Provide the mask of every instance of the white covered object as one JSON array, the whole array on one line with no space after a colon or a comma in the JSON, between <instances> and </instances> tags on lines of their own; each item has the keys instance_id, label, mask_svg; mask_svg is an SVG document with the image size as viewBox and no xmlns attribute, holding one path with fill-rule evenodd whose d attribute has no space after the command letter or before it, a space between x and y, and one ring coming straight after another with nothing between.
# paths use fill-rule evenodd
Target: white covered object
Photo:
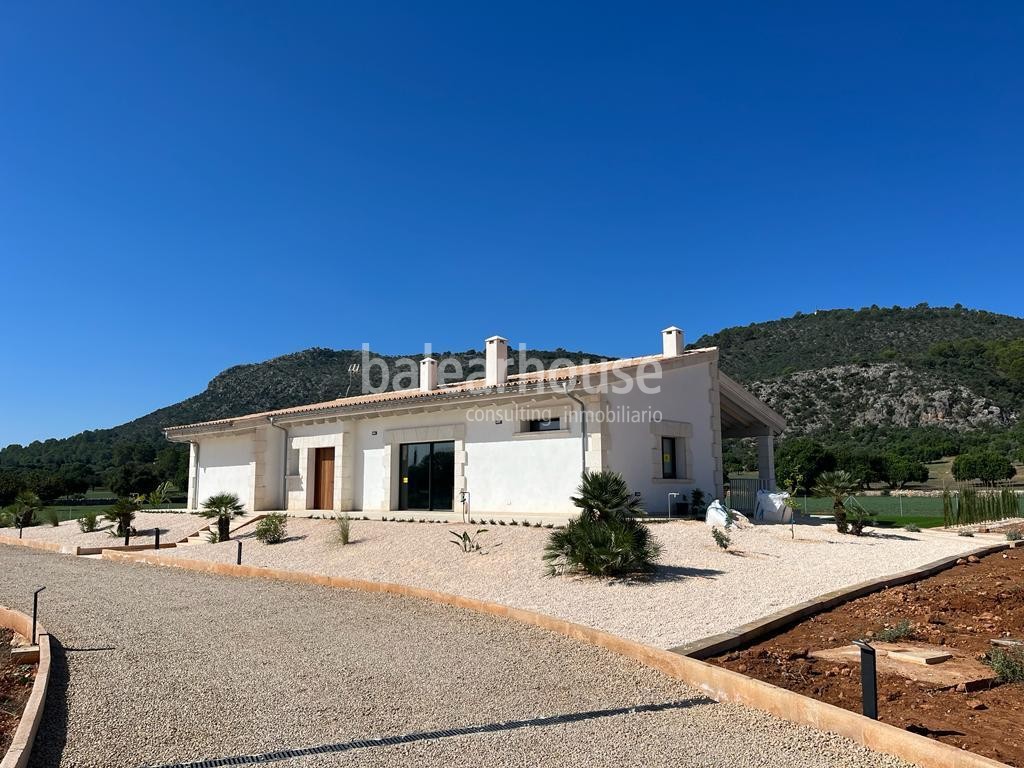
<instances>
[{"instance_id":1,"label":"white covered object","mask_svg":"<svg viewBox=\"0 0 1024 768\"><path fill-rule=\"evenodd\" d=\"M727 527L733 525L740 528L745 527L750 525L749 520L742 514L734 510L728 510L720 501L716 499L708 506L705 521L707 525Z\"/></svg>"},{"instance_id":2,"label":"white covered object","mask_svg":"<svg viewBox=\"0 0 1024 768\"><path fill-rule=\"evenodd\" d=\"M775 523L790 523L792 516L792 510L785 502L791 495L787 492L772 492L761 490L757 494L754 518L756 522Z\"/></svg>"}]
</instances>

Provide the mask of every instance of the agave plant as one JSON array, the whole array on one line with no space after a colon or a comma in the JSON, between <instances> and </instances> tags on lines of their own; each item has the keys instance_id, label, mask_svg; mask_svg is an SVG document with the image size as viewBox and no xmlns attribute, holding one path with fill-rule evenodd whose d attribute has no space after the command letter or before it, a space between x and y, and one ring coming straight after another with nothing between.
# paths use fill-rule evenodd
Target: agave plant
<instances>
[{"instance_id":1,"label":"agave plant","mask_svg":"<svg viewBox=\"0 0 1024 768\"><path fill-rule=\"evenodd\" d=\"M231 493L220 493L207 498L202 504L202 509L197 513L206 518L215 518L217 522L217 540L222 542L230 539L230 523L231 519L244 513L244 508L238 496Z\"/></svg>"},{"instance_id":2,"label":"agave plant","mask_svg":"<svg viewBox=\"0 0 1024 768\"><path fill-rule=\"evenodd\" d=\"M821 472L813 490L816 495L831 498L833 505L833 512L837 529L841 533L847 533L849 529L845 501L850 495L860 487L860 483L850 472L843 470Z\"/></svg>"}]
</instances>

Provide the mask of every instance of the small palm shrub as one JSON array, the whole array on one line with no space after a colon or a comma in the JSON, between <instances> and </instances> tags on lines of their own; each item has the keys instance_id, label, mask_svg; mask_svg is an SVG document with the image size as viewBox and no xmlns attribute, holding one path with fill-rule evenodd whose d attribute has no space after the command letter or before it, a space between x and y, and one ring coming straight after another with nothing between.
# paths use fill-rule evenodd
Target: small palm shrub
<instances>
[{"instance_id":1,"label":"small palm shrub","mask_svg":"<svg viewBox=\"0 0 1024 768\"><path fill-rule=\"evenodd\" d=\"M223 542L230 540L230 527L231 519L244 513L244 508L238 496L231 493L220 493L210 497L203 502L198 514L205 518L217 520L217 541Z\"/></svg>"},{"instance_id":2,"label":"small palm shrub","mask_svg":"<svg viewBox=\"0 0 1024 768\"><path fill-rule=\"evenodd\" d=\"M14 501L7 509L16 527L23 528L35 525L35 514L41 510L43 506L39 496L33 491L24 490L18 493Z\"/></svg>"},{"instance_id":3,"label":"small palm shrub","mask_svg":"<svg viewBox=\"0 0 1024 768\"><path fill-rule=\"evenodd\" d=\"M1024 533L1019 530L1011 530L1006 532L1006 541L1019 541L1024 539Z\"/></svg>"},{"instance_id":4,"label":"small palm shrub","mask_svg":"<svg viewBox=\"0 0 1024 768\"><path fill-rule=\"evenodd\" d=\"M815 495L830 498L833 504L833 513L836 524L837 531L841 533L847 533L850 527L847 517L845 499L858 489L860 484L852 474L844 470L822 472L813 490Z\"/></svg>"},{"instance_id":5,"label":"small palm shrub","mask_svg":"<svg viewBox=\"0 0 1024 768\"><path fill-rule=\"evenodd\" d=\"M577 490L578 496L571 497L572 503L582 510L582 514L597 519L607 519L612 517L639 516L644 514L642 503L639 497L633 494L621 474L609 471L584 472L580 486Z\"/></svg>"},{"instance_id":6,"label":"small palm shrub","mask_svg":"<svg viewBox=\"0 0 1024 768\"><path fill-rule=\"evenodd\" d=\"M913 523L911 523L905 526L904 525L904 530L908 532L912 532L914 533L922 531L919 526Z\"/></svg>"},{"instance_id":7,"label":"small palm shrub","mask_svg":"<svg viewBox=\"0 0 1024 768\"><path fill-rule=\"evenodd\" d=\"M584 473L576 496L570 499L582 512L564 528L551 532L542 557L549 575L580 573L603 577L652 572L662 548L646 525L636 518L644 514L640 499L631 492L621 475L608 471Z\"/></svg>"},{"instance_id":8,"label":"small palm shrub","mask_svg":"<svg viewBox=\"0 0 1024 768\"><path fill-rule=\"evenodd\" d=\"M78 520L79 529L84 533L90 533L96 531L98 523L98 513L94 510L87 510Z\"/></svg>"},{"instance_id":9,"label":"small palm shrub","mask_svg":"<svg viewBox=\"0 0 1024 768\"><path fill-rule=\"evenodd\" d=\"M350 540L351 526L351 521L347 513L336 518L336 523L338 539L343 546L348 544Z\"/></svg>"},{"instance_id":10,"label":"small palm shrub","mask_svg":"<svg viewBox=\"0 0 1024 768\"><path fill-rule=\"evenodd\" d=\"M111 532L112 537L123 538L130 533L134 533L132 526L136 513L141 506L138 500L126 497L119 497L112 507L108 508L104 515L105 519L117 525Z\"/></svg>"},{"instance_id":11,"label":"small palm shrub","mask_svg":"<svg viewBox=\"0 0 1024 768\"><path fill-rule=\"evenodd\" d=\"M471 534L467 531L459 532L453 531L449 531L453 538L451 542L460 548L463 553L471 553L486 554L480 541L481 534L486 533L488 529L482 528L476 530L475 534Z\"/></svg>"},{"instance_id":12,"label":"small palm shrub","mask_svg":"<svg viewBox=\"0 0 1024 768\"><path fill-rule=\"evenodd\" d=\"M280 513L274 513L266 516L257 523L254 533L256 539L265 544L274 544L279 543L284 539L287 534L287 515Z\"/></svg>"},{"instance_id":13,"label":"small palm shrub","mask_svg":"<svg viewBox=\"0 0 1024 768\"><path fill-rule=\"evenodd\" d=\"M974 531L963 529L958 532L959 537L974 537Z\"/></svg>"}]
</instances>

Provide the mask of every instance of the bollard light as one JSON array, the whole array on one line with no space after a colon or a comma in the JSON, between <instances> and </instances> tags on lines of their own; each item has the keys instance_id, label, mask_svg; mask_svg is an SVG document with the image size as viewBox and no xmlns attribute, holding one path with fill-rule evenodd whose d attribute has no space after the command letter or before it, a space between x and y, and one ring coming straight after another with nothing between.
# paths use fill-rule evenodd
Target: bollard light
<instances>
[{"instance_id":1,"label":"bollard light","mask_svg":"<svg viewBox=\"0 0 1024 768\"><path fill-rule=\"evenodd\" d=\"M854 640L853 644L860 648L861 677L862 693L862 711L864 715L872 719L878 720L877 693L876 650L865 640Z\"/></svg>"},{"instance_id":2,"label":"bollard light","mask_svg":"<svg viewBox=\"0 0 1024 768\"><path fill-rule=\"evenodd\" d=\"M238 539L237 544L237 555L236 564L241 566L242 562L242 541Z\"/></svg>"},{"instance_id":3,"label":"bollard light","mask_svg":"<svg viewBox=\"0 0 1024 768\"><path fill-rule=\"evenodd\" d=\"M159 550L160 548L160 530L159 526L155 528L155 542L154 549Z\"/></svg>"},{"instance_id":4,"label":"bollard light","mask_svg":"<svg viewBox=\"0 0 1024 768\"><path fill-rule=\"evenodd\" d=\"M34 646L36 643L36 634L38 606L38 597L40 592L45 590L45 586L37 589L33 594L33 611L31 641Z\"/></svg>"}]
</instances>

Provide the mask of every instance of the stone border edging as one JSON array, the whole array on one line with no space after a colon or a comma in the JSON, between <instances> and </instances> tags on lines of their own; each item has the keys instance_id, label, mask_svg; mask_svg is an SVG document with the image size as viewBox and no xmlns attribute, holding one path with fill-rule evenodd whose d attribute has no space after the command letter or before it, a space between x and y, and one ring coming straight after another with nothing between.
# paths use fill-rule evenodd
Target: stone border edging
<instances>
[{"instance_id":1,"label":"stone border edging","mask_svg":"<svg viewBox=\"0 0 1024 768\"><path fill-rule=\"evenodd\" d=\"M58 543L46 541L29 539L22 539L6 536L0 536L0 544L12 546L17 546L48 551L58 553L62 551L62 545Z\"/></svg>"},{"instance_id":2,"label":"stone border edging","mask_svg":"<svg viewBox=\"0 0 1024 768\"><path fill-rule=\"evenodd\" d=\"M49 680L51 659L50 638L43 626L37 623L37 639L39 650L39 658L32 690L23 711L9 748L0 762L0 768L25 768L28 764L35 737L41 722ZM0 625L12 629L27 638L31 639L32 621L30 617L18 611L0 606Z\"/></svg>"},{"instance_id":3,"label":"stone border edging","mask_svg":"<svg viewBox=\"0 0 1024 768\"><path fill-rule=\"evenodd\" d=\"M763 711L788 721L839 734L873 750L892 755L925 768L1006 768L1005 764L796 693L689 656L649 646L599 630L528 610L407 585L319 575L304 572L195 560L144 553L108 552L101 555L106 560L173 567L225 576L248 577L418 598L517 621L557 633L574 640L612 651L695 687L715 700L740 704Z\"/></svg>"},{"instance_id":4,"label":"stone border edging","mask_svg":"<svg viewBox=\"0 0 1024 768\"><path fill-rule=\"evenodd\" d=\"M980 557L1013 547L1013 543L1001 542L980 547L932 562L916 568L856 584L852 586L831 592L786 608L728 631L670 648L671 652L703 660L751 643L770 633L853 600L890 587L898 586L931 576L955 566L958 560L974 555Z\"/></svg>"}]
</instances>

